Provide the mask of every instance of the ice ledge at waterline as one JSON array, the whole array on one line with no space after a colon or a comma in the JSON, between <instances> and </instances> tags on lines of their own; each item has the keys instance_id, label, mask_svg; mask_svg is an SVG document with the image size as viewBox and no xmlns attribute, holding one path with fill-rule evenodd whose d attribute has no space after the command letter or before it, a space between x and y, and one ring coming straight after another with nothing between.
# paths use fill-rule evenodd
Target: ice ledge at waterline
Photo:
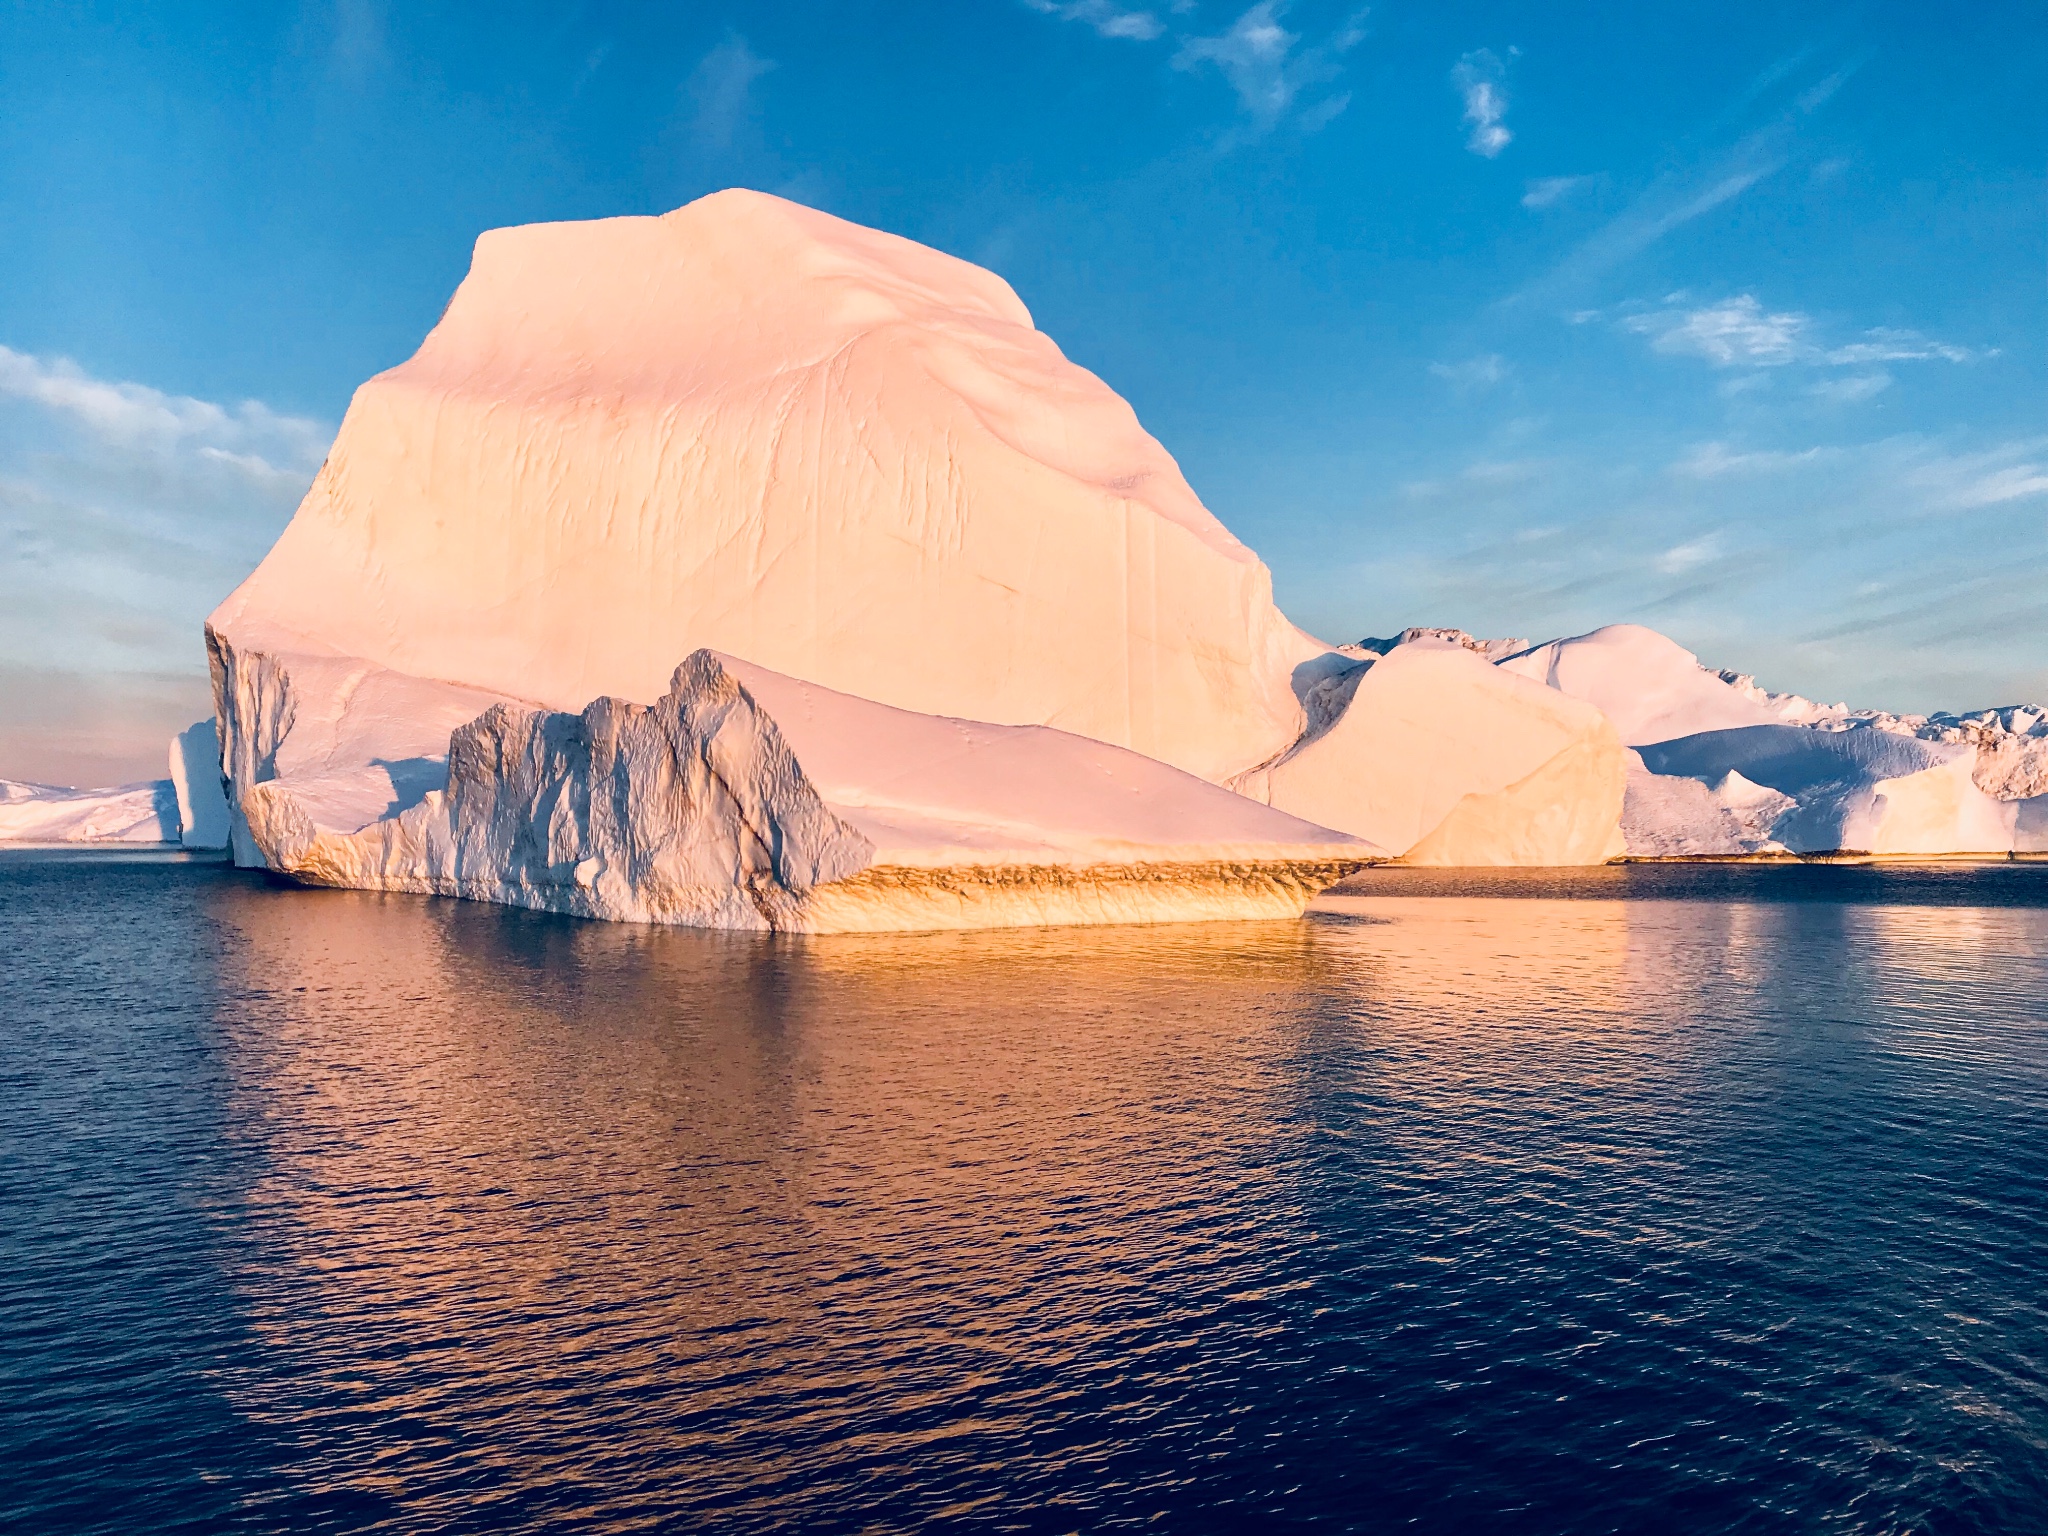
<instances>
[{"instance_id":1,"label":"ice ledge at waterline","mask_svg":"<svg viewBox=\"0 0 2048 1536\"><path fill-rule=\"evenodd\" d=\"M851 697L701 649L677 668L668 694L650 707L602 697L574 715L496 699L447 736L445 780L432 788L421 720L475 706L476 692L405 677L343 658L253 653L214 639L216 682L229 733L237 855L309 883L454 895L589 917L719 928L818 932L1297 916L1316 891L1381 856L1373 845L1275 811L1137 754L1044 727L1005 727L924 715Z\"/></svg>"}]
</instances>

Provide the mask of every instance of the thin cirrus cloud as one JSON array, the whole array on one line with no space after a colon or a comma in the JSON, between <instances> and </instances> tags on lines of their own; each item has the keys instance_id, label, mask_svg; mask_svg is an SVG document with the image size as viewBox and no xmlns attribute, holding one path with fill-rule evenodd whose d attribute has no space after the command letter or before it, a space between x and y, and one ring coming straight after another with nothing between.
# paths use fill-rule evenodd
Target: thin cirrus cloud
<instances>
[{"instance_id":1,"label":"thin cirrus cloud","mask_svg":"<svg viewBox=\"0 0 2048 1536\"><path fill-rule=\"evenodd\" d=\"M1529 181L1520 202L1524 209L1538 210L1550 207L1564 200L1593 182L1597 178L1587 175L1571 175L1540 178Z\"/></svg>"},{"instance_id":2,"label":"thin cirrus cloud","mask_svg":"<svg viewBox=\"0 0 2048 1536\"><path fill-rule=\"evenodd\" d=\"M1872 398L1892 381L1880 364L1916 361L1971 362L1983 354L1906 329L1890 327L1869 328L1856 340L1831 345L1822 340L1813 317L1795 310L1770 311L1752 294L1742 294L1714 303L1687 307L1679 294L1658 309L1623 316L1622 328L1647 337L1658 353L1698 357L1718 369L1761 369L1797 366L1872 370L1815 384L1812 394L1844 404Z\"/></svg>"},{"instance_id":3,"label":"thin cirrus cloud","mask_svg":"<svg viewBox=\"0 0 2048 1536\"><path fill-rule=\"evenodd\" d=\"M1878 372L1833 379L1824 379L1810 386L1807 393L1815 398L1834 404L1845 405L1856 404L1874 397L1889 387L1895 381L1887 371Z\"/></svg>"},{"instance_id":4,"label":"thin cirrus cloud","mask_svg":"<svg viewBox=\"0 0 2048 1536\"><path fill-rule=\"evenodd\" d=\"M732 149L753 108L753 84L776 67L775 61L756 56L743 36L729 31L724 41L710 50L695 67L683 88L692 108L692 125L699 145L722 152Z\"/></svg>"},{"instance_id":5,"label":"thin cirrus cloud","mask_svg":"<svg viewBox=\"0 0 2048 1536\"><path fill-rule=\"evenodd\" d=\"M1513 134L1503 125L1508 103L1505 91L1506 68L1501 59L1489 49L1480 49L1462 56L1451 72L1451 81L1463 99L1464 119L1470 127L1466 147L1473 153L1489 159L1497 156L1512 142Z\"/></svg>"},{"instance_id":6,"label":"thin cirrus cloud","mask_svg":"<svg viewBox=\"0 0 2048 1536\"><path fill-rule=\"evenodd\" d=\"M1504 381L1509 373L1509 365L1501 355L1488 353L1455 363L1445 362L1432 363L1429 367L1430 374L1450 384L1459 394L1472 395L1484 393Z\"/></svg>"},{"instance_id":7,"label":"thin cirrus cloud","mask_svg":"<svg viewBox=\"0 0 2048 1536\"><path fill-rule=\"evenodd\" d=\"M1217 72L1232 89L1251 134L1233 132L1222 139L1224 147L1268 132L1287 120L1304 133L1314 133L1340 115L1350 104L1350 92L1319 90L1342 75L1342 58L1364 39L1364 9L1354 12L1320 40L1310 41L1284 24L1289 0L1257 0L1221 32L1201 35L1172 29L1158 11L1119 4L1112 0L1021 0L1028 9L1044 16L1086 26L1106 39L1146 43L1173 35L1172 68L1187 73ZM1166 9L1171 16L1189 15L1196 9L1191 0L1174 0Z\"/></svg>"},{"instance_id":8,"label":"thin cirrus cloud","mask_svg":"<svg viewBox=\"0 0 2048 1536\"><path fill-rule=\"evenodd\" d=\"M1242 110L1259 131L1269 130L1289 115L1305 95L1339 77L1342 57L1364 40L1364 11L1356 12L1320 42L1302 48L1302 35L1287 30L1279 21L1285 10L1282 0L1261 0L1240 15L1230 28L1216 36L1184 38L1172 62L1176 69L1194 71L1213 66L1220 71L1236 93ZM1346 93L1313 103L1300 116L1301 127L1310 131L1325 125L1346 107L1351 97Z\"/></svg>"},{"instance_id":9,"label":"thin cirrus cloud","mask_svg":"<svg viewBox=\"0 0 2048 1536\"><path fill-rule=\"evenodd\" d=\"M2040 631L2041 508L2048 503L2048 437L1970 442L1958 434L1905 434L1793 447L1725 439L1591 454L1581 450L1504 462L1489 457L1375 494L1388 497L1368 559L1341 569L1345 603L1377 613L1371 632L1396 623L1454 623L1545 638L1622 620L1648 623L1678 637L1710 665L1757 670L1766 685L1897 710L1970 707L2030 696L2028 637ZM1986 601L1986 571L2014 573L1980 626L1996 654L1958 681L1952 633ZM1858 636L1852 651L1829 650L1829 636Z\"/></svg>"},{"instance_id":10,"label":"thin cirrus cloud","mask_svg":"<svg viewBox=\"0 0 2048 1536\"><path fill-rule=\"evenodd\" d=\"M1103 37L1135 41L1152 41L1165 32L1164 23L1151 11L1123 7L1105 0L1022 0L1028 8L1040 14L1086 25Z\"/></svg>"},{"instance_id":11,"label":"thin cirrus cloud","mask_svg":"<svg viewBox=\"0 0 2048 1536\"><path fill-rule=\"evenodd\" d=\"M1584 289L1674 231L1738 199L1778 173L1799 154L1802 129L1835 96L1860 65L1852 61L1795 90L1807 56L1799 55L1773 66L1701 132L1705 145L1722 144L1691 156L1690 164L1661 176L1636 196L1633 202L1577 246L1557 266L1513 295L1508 303L1557 301ZM1729 129L1749 114L1768 90L1791 90L1790 102L1767 121L1729 139Z\"/></svg>"},{"instance_id":12,"label":"thin cirrus cloud","mask_svg":"<svg viewBox=\"0 0 2048 1536\"><path fill-rule=\"evenodd\" d=\"M1670 464L1672 475L1694 481L1786 478L1822 470L1830 484L1857 482L1873 494L1880 488L1893 516L1911 521L1938 514L1977 512L2048 495L2048 438L2017 439L1970 451L1958 451L1925 436L1906 434L1853 445L1819 445L1799 450L1748 449L1715 440L1699 444Z\"/></svg>"}]
</instances>

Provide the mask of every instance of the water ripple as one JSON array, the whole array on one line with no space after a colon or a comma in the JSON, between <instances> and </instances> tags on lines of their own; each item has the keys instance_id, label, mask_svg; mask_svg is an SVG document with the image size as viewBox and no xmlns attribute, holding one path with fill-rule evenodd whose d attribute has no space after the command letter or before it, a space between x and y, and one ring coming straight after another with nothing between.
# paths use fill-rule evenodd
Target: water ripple
<instances>
[{"instance_id":1,"label":"water ripple","mask_svg":"<svg viewBox=\"0 0 2048 1536\"><path fill-rule=\"evenodd\" d=\"M289 890L215 868L0 862L1 1439L10 1529L385 1531L1420 1528L1504 1531L1997 1531L2048 1527L2048 1022L2048 887L2038 870L1688 870L1481 878L1389 873L1304 924L800 940L643 931L423 899Z\"/></svg>"}]
</instances>

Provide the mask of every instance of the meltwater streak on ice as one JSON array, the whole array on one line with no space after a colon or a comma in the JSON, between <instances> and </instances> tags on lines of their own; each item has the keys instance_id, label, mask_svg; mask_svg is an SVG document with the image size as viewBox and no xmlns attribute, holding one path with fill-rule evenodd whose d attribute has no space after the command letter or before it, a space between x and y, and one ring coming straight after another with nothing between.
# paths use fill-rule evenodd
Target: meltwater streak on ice
<instances>
[{"instance_id":1,"label":"meltwater streak on ice","mask_svg":"<svg viewBox=\"0 0 2048 1536\"><path fill-rule=\"evenodd\" d=\"M0 862L0 1459L11 1486L0 1519L21 1530L1091 1529L1158 1519L1174 1530L1297 1524L1503 1530L2022 1530L2048 1510L2048 1143L2048 870L1657 868L1532 877L1389 873L1347 912L1298 923L805 940L594 925L465 903L279 888L221 869Z\"/></svg>"}]
</instances>

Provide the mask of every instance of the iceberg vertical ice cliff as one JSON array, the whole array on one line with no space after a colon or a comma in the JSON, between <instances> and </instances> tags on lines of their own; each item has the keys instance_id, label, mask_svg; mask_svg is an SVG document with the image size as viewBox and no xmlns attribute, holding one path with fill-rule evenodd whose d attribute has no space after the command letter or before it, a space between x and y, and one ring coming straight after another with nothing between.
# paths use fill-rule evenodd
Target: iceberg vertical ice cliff
<instances>
[{"instance_id":1,"label":"iceberg vertical ice cliff","mask_svg":"<svg viewBox=\"0 0 2048 1536\"><path fill-rule=\"evenodd\" d=\"M212 850L225 849L229 843L230 829L228 809L224 795L220 741L215 719L199 721L171 739L169 753L170 778L178 809L179 839L185 848Z\"/></svg>"}]
</instances>

